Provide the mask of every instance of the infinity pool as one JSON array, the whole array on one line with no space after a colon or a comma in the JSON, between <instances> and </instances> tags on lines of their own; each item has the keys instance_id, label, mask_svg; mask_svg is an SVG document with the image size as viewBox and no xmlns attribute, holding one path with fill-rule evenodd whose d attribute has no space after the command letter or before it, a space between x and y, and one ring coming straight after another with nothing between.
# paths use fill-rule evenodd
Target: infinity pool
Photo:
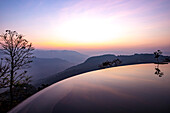
<instances>
[{"instance_id":1,"label":"infinity pool","mask_svg":"<svg viewBox=\"0 0 170 113\"><path fill-rule=\"evenodd\" d=\"M155 64L142 64L138 65L135 65L116 67L101 70L90 72L73 77L69 78L54 84L32 96L19 105L13 109L10 113L170 113L170 64L159 65Z\"/></svg>"}]
</instances>

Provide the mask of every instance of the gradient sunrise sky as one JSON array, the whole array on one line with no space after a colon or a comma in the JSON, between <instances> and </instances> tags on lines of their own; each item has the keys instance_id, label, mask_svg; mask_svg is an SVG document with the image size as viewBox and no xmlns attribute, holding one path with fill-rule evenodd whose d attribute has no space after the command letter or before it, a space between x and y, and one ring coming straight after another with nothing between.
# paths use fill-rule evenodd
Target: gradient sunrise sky
<instances>
[{"instance_id":1,"label":"gradient sunrise sky","mask_svg":"<svg viewBox=\"0 0 170 113\"><path fill-rule=\"evenodd\" d=\"M0 0L0 34L4 33L6 29L14 30L24 35L26 39L32 42L35 48L40 49L59 49L76 50L84 52L89 51L93 52L96 51L119 51L148 52L160 49L163 51L170 52L170 0Z\"/></svg>"}]
</instances>

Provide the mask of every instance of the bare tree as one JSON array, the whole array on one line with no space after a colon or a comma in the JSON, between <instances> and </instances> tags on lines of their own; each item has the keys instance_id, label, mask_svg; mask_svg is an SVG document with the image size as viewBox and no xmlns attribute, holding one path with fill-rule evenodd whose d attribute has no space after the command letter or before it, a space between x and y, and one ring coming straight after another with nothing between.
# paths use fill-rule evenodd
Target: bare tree
<instances>
[{"instance_id":1,"label":"bare tree","mask_svg":"<svg viewBox=\"0 0 170 113\"><path fill-rule=\"evenodd\" d=\"M0 71L0 75L1 79L0 87L9 87L10 89L10 98L11 106L12 108L13 100L13 87L18 85L19 84L26 83L30 82L30 78L32 77L26 76L27 71L25 70L31 66L29 65L32 61L33 56L34 58L32 51L35 49L32 47L32 43L29 43L25 38L24 40L23 35L17 33L16 31L6 30L6 33L1 35L0 36L1 38L0 43L2 50L3 54L3 59L1 59Z\"/></svg>"}]
</instances>

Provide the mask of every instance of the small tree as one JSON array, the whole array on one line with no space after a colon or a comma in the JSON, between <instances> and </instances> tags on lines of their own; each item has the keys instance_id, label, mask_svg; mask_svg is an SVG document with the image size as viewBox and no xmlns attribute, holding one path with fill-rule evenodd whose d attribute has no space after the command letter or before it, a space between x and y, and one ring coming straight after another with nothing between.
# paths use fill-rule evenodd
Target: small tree
<instances>
[{"instance_id":1,"label":"small tree","mask_svg":"<svg viewBox=\"0 0 170 113\"><path fill-rule=\"evenodd\" d=\"M156 50L158 51L154 52L155 58L157 59L157 63L159 63L159 59L158 59L162 53L160 50Z\"/></svg>"},{"instance_id":2,"label":"small tree","mask_svg":"<svg viewBox=\"0 0 170 113\"><path fill-rule=\"evenodd\" d=\"M32 43L29 43L25 38L24 40L23 35L17 33L16 31L6 30L6 33L0 36L1 37L0 44L2 48L3 55L3 59L1 59L0 72L0 78L1 76L0 83L1 81L0 85L1 89L3 86L4 88L9 87L10 89L10 96L11 108L13 104L13 87L26 82L28 83L30 81L30 77L25 75L27 73L26 69L30 67L29 65L32 61L33 56L34 58L32 51L35 49L32 47Z\"/></svg>"}]
</instances>

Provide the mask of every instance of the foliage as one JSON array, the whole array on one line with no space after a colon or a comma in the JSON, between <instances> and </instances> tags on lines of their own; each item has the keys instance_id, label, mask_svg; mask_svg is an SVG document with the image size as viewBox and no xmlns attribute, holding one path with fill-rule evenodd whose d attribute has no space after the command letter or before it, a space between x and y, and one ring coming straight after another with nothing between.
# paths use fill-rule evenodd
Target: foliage
<instances>
[{"instance_id":1,"label":"foliage","mask_svg":"<svg viewBox=\"0 0 170 113\"><path fill-rule=\"evenodd\" d=\"M24 100L37 92L37 89L33 86L30 84L20 84L22 85L14 86L13 89L13 96L14 94L13 106L15 106L22 102ZM5 113L10 110L10 94L9 90L6 91L0 94L0 113Z\"/></svg>"},{"instance_id":2,"label":"foliage","mask_svg":"<svg viewBox=\"0 0 170 113\"><path fill-rule=\"evenodd\" d=\"M114 65L115 66L116 66L122 63L119 59L116 59L112 61L108 61L104 62L100 65L98 66L101 67L110 67Z\"/></svg>"}]
</instances>

